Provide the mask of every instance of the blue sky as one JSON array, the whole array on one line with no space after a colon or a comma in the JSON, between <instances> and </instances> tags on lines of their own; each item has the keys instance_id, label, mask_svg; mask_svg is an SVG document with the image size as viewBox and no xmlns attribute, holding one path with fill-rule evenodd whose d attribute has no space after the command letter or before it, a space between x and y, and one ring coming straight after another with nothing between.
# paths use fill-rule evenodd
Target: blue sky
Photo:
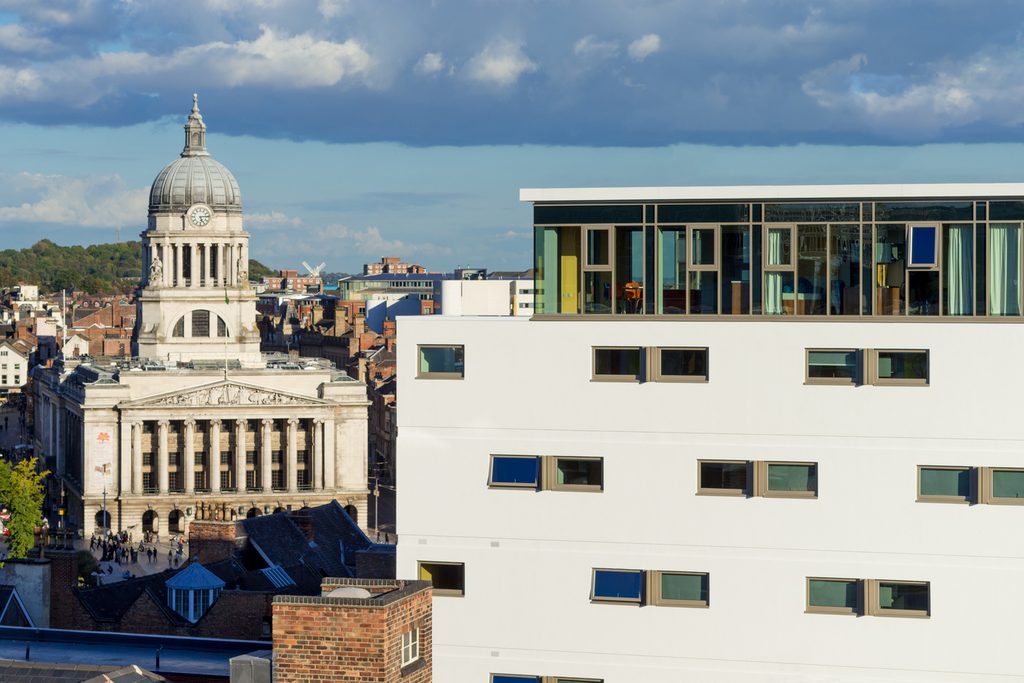
<instances>
[{"instance_id":1,"label":"blue sky","mask_svg":"<svg viewBox=\"0 0 1024 683\"><path fill-rule=\"evenodd\" d=\"M44 236L66 244L134 237L144 226L147 187L161 167L178 154L192 91L199 91L212 154L234 171L241 185L255 257L279 268L326 260L329 270L351 270L384 254L397 254L436 269L476 264L498 269L527 267L530 259L529 209L517 201L521 186L637 185L826 182L1020 181L1024 111L1024 3L962 0L805 2L773 0L575 0L405 0L179 0L173 3L136 0L0 0L0 209L3 246L24 247Z\"/></svg>"}]
</instances>

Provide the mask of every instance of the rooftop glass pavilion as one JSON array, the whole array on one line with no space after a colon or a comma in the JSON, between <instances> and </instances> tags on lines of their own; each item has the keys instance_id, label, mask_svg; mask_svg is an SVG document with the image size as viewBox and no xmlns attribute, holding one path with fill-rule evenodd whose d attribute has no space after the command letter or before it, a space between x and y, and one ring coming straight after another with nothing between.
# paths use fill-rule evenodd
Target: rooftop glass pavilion
<instances>
[{"instance_id":1,"label":"rooftop glass pavilion","mask_svg":"<svg viewBox=\"0 0 1024 683\"><path fill-rule=\"evenodd\" d=\"M978 184L522 189L520 199L534 203L536 294L537 315L612 315L814 317L929 317L1022 319L1022 236L1024 232L1024 183Z\"/></svg>"}]
</instances>

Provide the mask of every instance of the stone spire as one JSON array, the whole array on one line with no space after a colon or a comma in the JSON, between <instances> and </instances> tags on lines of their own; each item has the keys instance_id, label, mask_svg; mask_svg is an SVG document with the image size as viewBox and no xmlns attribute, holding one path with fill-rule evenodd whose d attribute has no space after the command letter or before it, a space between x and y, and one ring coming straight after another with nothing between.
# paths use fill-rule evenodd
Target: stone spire
<instances>
[{"instance_id":1,"label":"stone spire","mask_svg":"<svg viewBox=\"0 0 1024 683\"><path fill-rule=\"evenodd\" d=\"M185 145L181 155L183 157L198 156L208 156L205 143L205 139L206 127L198 106L198 94L193 93L193 106L187 122L184 127L185 131Z\"/></svg>"}]
</instances>

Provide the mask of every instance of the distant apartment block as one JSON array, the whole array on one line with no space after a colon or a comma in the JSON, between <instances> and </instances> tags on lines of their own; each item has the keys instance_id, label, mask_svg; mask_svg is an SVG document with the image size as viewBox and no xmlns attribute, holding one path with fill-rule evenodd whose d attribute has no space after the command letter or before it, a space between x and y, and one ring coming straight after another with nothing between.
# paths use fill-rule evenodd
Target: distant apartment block
<instances>
[{"instance_id":1,"label":"distant apartment block","mask_svg":"<svg viewBox=\"0 0 1024 683\"><path fill-rule=\"evenodd\" d=\"M401 262L401 257L389 256L381 257L380 263L369 263L363 265L363 275L372 275L401 273L410 274L422 274L427 272L424 267L416 264L407 264Z\"/></svg>"}]
</instances>

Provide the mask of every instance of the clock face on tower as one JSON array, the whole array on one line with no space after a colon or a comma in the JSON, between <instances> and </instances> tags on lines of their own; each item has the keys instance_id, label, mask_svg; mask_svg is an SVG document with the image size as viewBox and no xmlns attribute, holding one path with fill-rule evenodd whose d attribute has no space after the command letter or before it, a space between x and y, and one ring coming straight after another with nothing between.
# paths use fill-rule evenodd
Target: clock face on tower
<instances>
[{"instance_id":1,"label":"clock face on tower","mask_svg":"<svg viewBox=\"0 0 1024 683\"><path fill-rule=\"evenodd\" d=\"M204 227L208 225L212 216L210 209L204 206L195 206L189 212L189 221L195 226L200 227Z\"/></svg>"}]
</instances>

